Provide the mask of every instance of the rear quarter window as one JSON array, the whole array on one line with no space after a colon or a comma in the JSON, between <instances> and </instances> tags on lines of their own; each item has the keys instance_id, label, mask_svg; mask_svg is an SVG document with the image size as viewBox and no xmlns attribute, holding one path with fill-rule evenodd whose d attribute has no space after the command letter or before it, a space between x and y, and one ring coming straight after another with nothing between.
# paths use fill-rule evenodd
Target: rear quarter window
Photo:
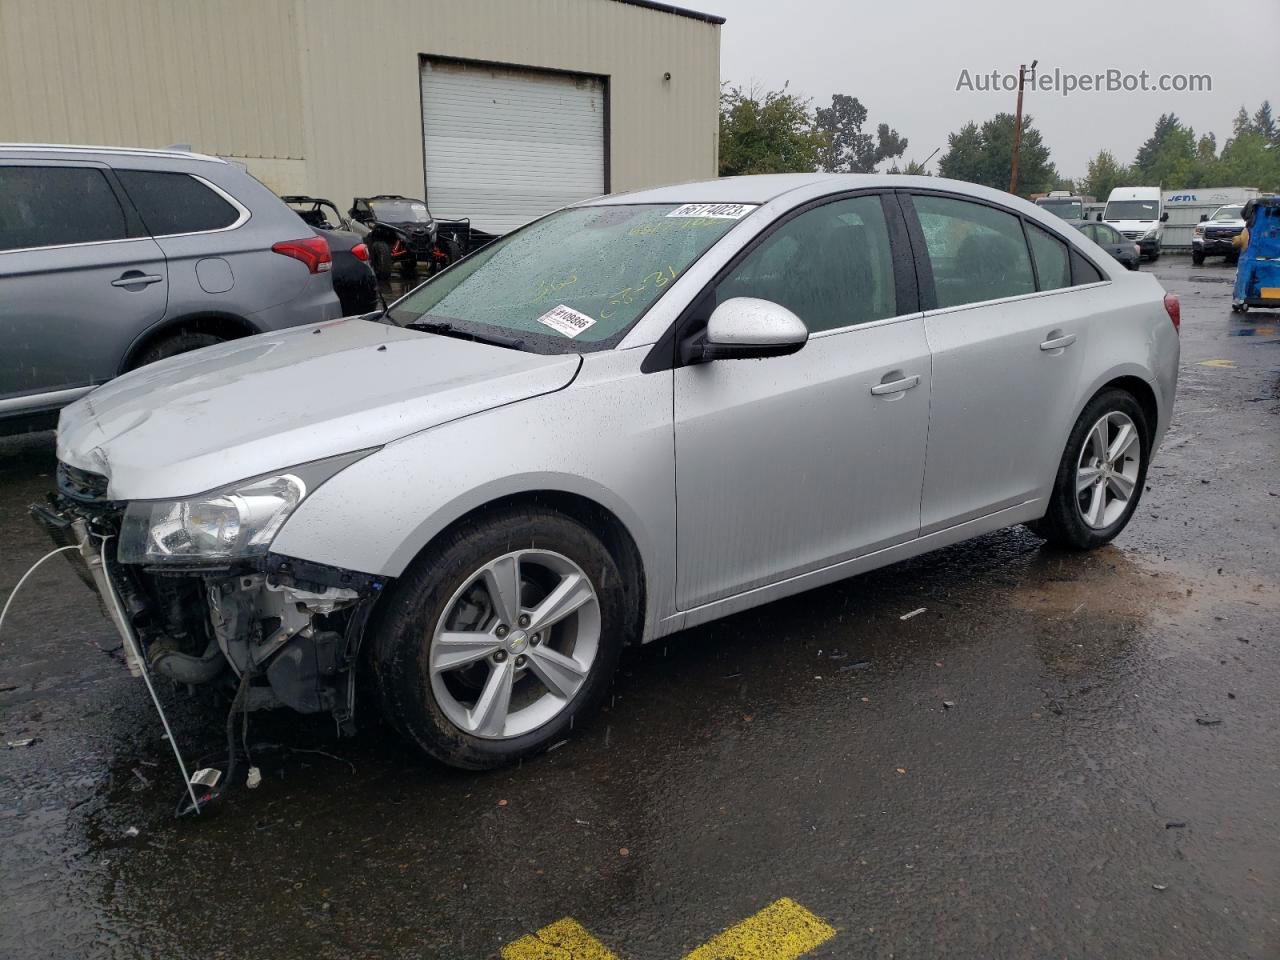
<instances>
[{"instance_id":1,"label":"rear quarter window","mask_svg":"<svg viewBox=\"0 0 1280 960\"><path fill-rule=\"evenodd\" d=\"M184 173L130 170L117 170L117 174L150 234L157 236L214 231L231 226L239 217L239 211L206 184Z\"/></svg>"}]
</instances>

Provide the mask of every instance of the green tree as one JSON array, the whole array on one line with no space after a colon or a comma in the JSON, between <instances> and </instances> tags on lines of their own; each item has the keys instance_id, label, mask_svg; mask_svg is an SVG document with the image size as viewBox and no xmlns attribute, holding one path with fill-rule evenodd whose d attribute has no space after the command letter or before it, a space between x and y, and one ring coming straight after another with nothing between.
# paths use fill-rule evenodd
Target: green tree
<instances>
[{"instance_id":1,"label":"green tree","mask_svg":"<svg viewBox=\"0 0 1280 960\"><path fill-rule=\"evenodd\" d=\"M1280 192L1280 149L1269 142L1265 136L1254 130L1245 130L1229 140L1224 146L1214 169L1214 185L1252 186L1267 192Z\"/></svg>"},{"instance_id":2,"label":"green tree","mask_svg":"<svg viewBox=\"0 0 1280 960\"><path fill-rule=\"evenodd\" d=\"M1153 134L1139 149L1132 168L1135 177L1145 184L1156 185L1162 184L1174 188L1187 185L1196 157L1196 138L1193 130L1180 122L1174 113L1160 115Z\"/></svg>"},{"instance_id":3,"label":"green tree","mask_svg":"<svg viewBox=\"0 0 1280 960\"><path fill-rule=\"evenodd\" d=\"M982 184L999 189L1007 189L1010 181L1013 137L1015 119L1012 114L1001 113L979 126L971 122L948 136L948 151L939 159L939 172L943 176ZM1032 116L1024 115L1022 125L1017 191L1023 195L1051 190L1059 178L1041 134L1034 128Z\"/></svg>"},{"instance_id":4,"label":"green tree","mask_svg":"<svg viewBox=\"0 0 1280 960\"><path fill-rule=\"evenodd\" d=\"M879 163L887 159L901 156L907 148L907 141L885 123L879 124L875 135L862 132L869 112L857 98L843 94L833 94L830 107L815 110L815 128L826 136L827 141L819 157L819 168L829 172L847 172L864 173L873 172Z\"/></svg>"},{"instance_id":5,"label":"green tree","mask_svg":"<svg viewBox=\"0 0 1280 960\"><path fill-rule=\"evenodd\" d=\"M1106 150L1100 150L1098 154L1088 162L1087 175L1082 185L1083 194L1090 195L1104 202L1114 188L1130 181L1129 171L1119 163L1113 154Z\"/></svg>"},{"instance_id":6,"label":"green tree","mask_svg":"<svg viewBox=\"0 0 1280 960\"><path fill-rule=\"evenodd\" d=\"M1262 136L1274 147L1280 148L1280 128L1272 117L1272 109L1268 100L1264 100L1252 119L1252 130Z\"/></svg>"},{"instance_id":7,"label":"green tree","mask_svg":"<svg viewBox=\"0 0 1280 960\"><path fill-rule=\"evenodd\" d=\"M721 176L786 172L807 172L817 169L819 155L828 142L826 136L814 128L807 101L786 91L785 84L782 90L761 92L756 88L729 87L722 91L719 129L720 172Z\"/></svg>"}]
</instances>

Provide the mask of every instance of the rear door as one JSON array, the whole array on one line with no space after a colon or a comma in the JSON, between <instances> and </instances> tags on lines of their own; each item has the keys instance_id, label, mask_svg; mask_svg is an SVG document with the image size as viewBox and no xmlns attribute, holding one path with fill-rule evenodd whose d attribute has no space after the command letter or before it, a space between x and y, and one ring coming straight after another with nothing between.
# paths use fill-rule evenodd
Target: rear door
<instances>
[{"instance_id":1,"label":"rear door","mask_svg":"<svg viewBox=\"0 0 1280 960\"><path fill-rule=\"evenodd\" d=\"M1064 240L1014 212L967 197L919 192L905 199L916 248L925 312L924 326L933 357L933 391L920 534L924 535L1046 495L1068 434L1078 398L1086 320L1073 290L1070 248Z\"/></svg>"},{"instance_id":2,"label":"rear door","mask_svg":"<svg viewBox=\"0 0 1280 960\"><path fill-rule=\"evenodd\" d=\"M735 297L757 297L787 306L807 324L811 338L794 355L758 360L729 360L679 367L674 375L677 494L677 605L688 609L913 538L917 534L929 408L930 362L901 215L891 194L868 194L823 202L783 220L745 251L693 308L695 330L718 304Z\"/></svg>"},{"instance_id":3,"label":"rear door","mask_svg":"<svg viewBox=\"0 0 1280 960\"><path fill-rule=\"evenodd\" d=\"M106 166L89 162L0 160L0 309L0 413L57 406L74 398L76 391L114 377L126 349L138 333L162 319L166 309L168 281L165 257L155 241L148 237Z\"/></svg>"}]
</instances>

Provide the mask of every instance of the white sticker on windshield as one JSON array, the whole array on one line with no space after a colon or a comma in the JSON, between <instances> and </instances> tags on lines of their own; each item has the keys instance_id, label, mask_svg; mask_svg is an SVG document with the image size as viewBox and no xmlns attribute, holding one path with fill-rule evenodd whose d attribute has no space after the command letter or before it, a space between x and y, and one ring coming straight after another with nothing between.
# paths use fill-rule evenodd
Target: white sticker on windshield
<instances>
[{"instance_id":1,"label":"white sticker on windshield","mask_svg":"<svg viewBox=\"0 0 1280 960\"><path fill-rule=\"evenodd\" d=\"M536 318L538 322L550 327L565 336L571 338L575 337L596 323L596 320L563 304L560 304L541 316Z\"/></svg>"},{"instance_id":2,"label":"white sticker on windshield","mask_svg":"<svg viewBox=\"0 0 1280 960\"><path fill-rule=\"evenodd\" d=\"M757 205L734 203L689 203L681 206L666 215L669 218L691 218L739 220L751 211L755 209Z\"/></svg>"}]
</instances>

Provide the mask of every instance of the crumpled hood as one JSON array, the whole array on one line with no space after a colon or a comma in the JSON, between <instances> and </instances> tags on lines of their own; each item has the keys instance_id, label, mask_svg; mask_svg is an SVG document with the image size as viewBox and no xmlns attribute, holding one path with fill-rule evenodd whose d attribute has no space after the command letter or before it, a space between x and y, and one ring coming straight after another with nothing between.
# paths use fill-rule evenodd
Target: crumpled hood
<instances>
[{"instance_id":1,"label":"crumpled hood","mask_svg":"<svg viewBox=\"0 0 1280 960\"><path fill-rule=\"evenodd\" d=\"M277 469L384 444L446 422L566 387L582 364L579 355L539 355L351 318L245 338L166 360L122 376L62 410L56 448L60 461L110 477L108 496L113 500L152 499L188 496Z\"/></svg>"}]
</instances>

